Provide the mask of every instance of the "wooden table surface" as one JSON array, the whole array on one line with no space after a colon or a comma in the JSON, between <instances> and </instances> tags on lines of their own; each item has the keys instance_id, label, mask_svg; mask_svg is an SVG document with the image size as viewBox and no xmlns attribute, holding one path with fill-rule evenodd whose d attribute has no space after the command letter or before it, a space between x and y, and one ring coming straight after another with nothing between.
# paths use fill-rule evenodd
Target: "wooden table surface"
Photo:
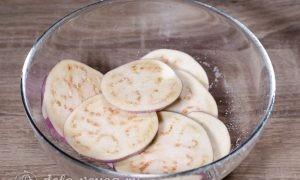
<instances>
[{"instance_id":1,"label":"wooden table surface","mask_svg":"<svg viewBox=\"0 0 300 180\"><path fill-rule=\"evenodd\" d=\"M277 86L276 103L273 114L260 141L247 158L227 179L300 179L300 62L300 0L205 0L210 4L222 9L243 22L257 35L267 50L274 66L276 74ZM57 19L76 9L94 1L82 0L0 0L0 7L0 179L13 179L24 171L28 171L36 175L39 180L49 176L58 177L64 173L55 162L46 155L36 139L30 126L27 121L21 100L19 87L21 70L24 60L35 39Z\"/></svg>"}]
</instances>

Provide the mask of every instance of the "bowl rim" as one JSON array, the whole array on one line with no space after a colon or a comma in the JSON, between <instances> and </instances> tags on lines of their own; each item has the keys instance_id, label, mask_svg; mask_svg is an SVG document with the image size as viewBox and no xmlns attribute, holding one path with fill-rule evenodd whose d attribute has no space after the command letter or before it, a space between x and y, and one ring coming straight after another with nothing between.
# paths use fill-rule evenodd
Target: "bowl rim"
<instances>
[{"instance_id":1,"label":"bowl rim","mask_svg":"<svg viewBox=\"0 0 300 180\"><path fill-rule=\"evenodd\" d=\"M28 68L37 48L45 39L52 32L58 27L67 21L78 15L83 12L99 4L111 3L115 0L101 0L94 3L89 4L78 9L70 13L53 23L40 37L36 39L25 60L23 66L20 86L21 90L21 95L24 108L29 121L31 126L35 131L39 138L47 142L49 146L60 153L65 158L79 165L93 170L99 173L104 174L115 177L119 177L142 178L170 178L178 176L187 175L191 175L200 171L204 171L210 167L240 152L243 147L250 143L251 140L263 129L269 118L271 114L274 104L275 100L276 84L275 75L272 63L265 49L261 43L255 35L242 23L225 12L210 5L203 3L198 0L187 0L207 9L224 17L236 25L237 28L243 32L256 47L266 65L270 82L269 96L267 109L264 112L264 116L260 119L259 123L251 133L251 135L241 144L236 148L232 150L229 154L215 161L204 166L185 171L180 172L176 173L164 174L139 174L119 172L99 167L89 163L84 162L70 155L62 150L50 141L39 129L35 123L33 116L31 115L30 108L28 100L26 96L26 81L28 72Z\"/></svg>"}]
</instances>

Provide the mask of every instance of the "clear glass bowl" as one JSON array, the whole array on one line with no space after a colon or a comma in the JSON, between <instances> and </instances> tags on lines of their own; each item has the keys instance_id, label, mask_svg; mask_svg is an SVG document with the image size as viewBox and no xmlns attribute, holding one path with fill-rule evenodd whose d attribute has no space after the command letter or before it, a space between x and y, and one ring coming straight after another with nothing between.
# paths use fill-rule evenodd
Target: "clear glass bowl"
<instances>
[{"instance_id":1,"label":"clear glass bowl","mask_svg":"<svg viewBox=\"0 0 300 180\"><path fill-rule=\"evenodd\" d=\"M77 10L63 18L50 27L35 43L24 62L21 86L21 90L24 106L30 123L37 137L44 148L70 176L75 178L86 177L116 177L121 179L132 178L188 178L221 179L235 169L248 154L258 140L271 112L275 95L275 79L272 65L266 51L256 37L243 25L238 21L217 9L196 1L180 0L118 0L112 1L97 2ZM230 154L225 157L205 166L180 173L163 175L148 175L119 173L114 171L110 166L79 155L61 138L56 135L48 121L43 120L41 106L41 88L44 80L51 68L60 60L71 58L82 62L104 73L120 65L139 58L153 49L167 48L181 50L193 56L204 68L208 74L210 82L210 91L215 98L219 108L219 117L227 126L230 132L233 148Z\"/></svg>"}]
</instances>

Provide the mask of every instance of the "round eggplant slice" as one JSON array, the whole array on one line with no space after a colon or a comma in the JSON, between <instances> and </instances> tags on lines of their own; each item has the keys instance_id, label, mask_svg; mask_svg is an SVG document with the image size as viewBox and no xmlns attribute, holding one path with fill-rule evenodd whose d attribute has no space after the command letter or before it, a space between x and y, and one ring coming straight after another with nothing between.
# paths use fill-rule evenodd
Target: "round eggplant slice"
<instances>
[{"instance_id":1,"label":"round eggplant slice","mask_svg":"<svg viewBox=\"0 0 300 180\"><path fill-rule=\"evenodd\" d=\"M75 109L66 121L64 128L64 135L67 141L78 153L88 157L107 162L112 162L126 157L135 153L137 153L144 149L154 138L158 130L158 119L156 113L132 113L118 109L106 101L103 95L97 95L84 102Z\"/></svg>"},{"instance_id":2,"label":"round eggplant slice","mask_svg":"<svg viewBox=\"0 0 300 180\"><path fill-rule=\"evenodd\" d=\"M101 93L101 80L103 75L99 72L86 65L76 61L70 60L62 60L51 70L47 77L45 85L45 89L43 97L43 115L45 118L49 118L55 129L60 135L63 135L64 124L68 117L75 108L84 101L89 98L96 95Z\"/></svg>"},{"instance_id":3,"label":"round eggplant slice","mask_svg":"<svg viewBox=\"0 0 300 180\"><path fill-rule=\"evenodd\" d=\"M149 112L158 110L163 108L167 106L173 102L178 98L180 94L182 89L182 85L181 81L170 67L164 63L160 61L154 60L137 60L119 67L110 71L104 75L101 86L102 92L107 101L119 108L127 111L138 112Z\"/></svg>"},{"instance_id":4,"label":"round eggplant slice","mask_svg":"<svg viewBox=\"0 0 300 180\"><path fill-rule=\"evenodd\" d=\"M214 160L217 160L225 156L230 152L231 146L231 142L229 133L224 123L215 117L205 113L201 112L193 112L188 114L188 118L189 117L200 123L206 131L208 135L212 145L214 154Z\"/></svg>"},{"instance_id":5,"label":"round eggplant slice","mask_svg":"<svg viewBox=\"0 0 300 180\"><path fill-rule=\"evenodd\" d=\"M202 66L192 57L189 55L183 52L177 50L165 49L159 49L150 52L143 57L142 58L142 59L146 59L159 58L159 59L167 64L175 70L183 70L190 73L198 80L202 83L204 87L208 89L209 85L209 81L206 73Z\"/></svg>"},{"instance_id":6,"label":"round eggplant slice","mask_svg":"<svg viewBox=\"0 0 300 180\"><path fill-rule=\"evenodd\" d=\"M180 114L171 112L162 111L158 113L159 119L159 128L158 133L152 144L143 152L139 154L114 164L115 170L122 172L140 173L151 174L159 174L179 172L199 167L212 162L213 158L213 153L209 138L206 132L200 124L189 118Z\"/></svg>"},{"instance_id":7,"label":"round eggplant slice","mask_svg":"<svg viewBox=\"0 0 300 180\"><path fill-rule=\"evenodd\" d=\"M177 70L176 72L183 84L183 88L179 98L178 99L178 100L166 108L165 110L179 113L186 115L191 112L196 111L200 111L205 112L217 117L218 115L218 110L217 105L214 99L207 89L195 78L191 75L185 71Z\"/></svg>"}]
</instances>

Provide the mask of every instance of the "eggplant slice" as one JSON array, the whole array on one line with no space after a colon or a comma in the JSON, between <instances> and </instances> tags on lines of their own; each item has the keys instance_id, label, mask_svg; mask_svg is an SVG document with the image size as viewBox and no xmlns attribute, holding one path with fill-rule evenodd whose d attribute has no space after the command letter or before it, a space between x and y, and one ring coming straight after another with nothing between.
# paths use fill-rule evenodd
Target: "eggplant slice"
<instances>
[{"instance_id":1,"label":"eggplant slice","mask_svg":"<svg viewBox=\"0 0 300 180\"><path fill-rule=\"evenodd\" d=\"M82 63L72 60L62 60L51 70L47 77L45 85L45 90L43 95L43 99L42 108L44 118L49 118L55 129L59 134L63 136L63 131L65 122L73 110L80 104L87 99L91 97L101 93L101 81L103 74Z\"/></svg>"},{"instance_id":2,"label":"eggplant slice","mask_svg":"<svg viewBox=\"0 0 300 180\"><path fill-rule=\"evenodd\" d=\"M159 128L158 133L153 143L143 152L137 155L116 163L114 164L115 170L122 172L140 173L151 174L159 174L179 172L199 167L209 163L213 161L213 153L211 144L208 136L206 132L200 124L189 118L180 114L171 112L162 111L158 113L159 119Z\"/></svg>"},{"instance_id":3,"label":"eggplant slice","mask_svg":"<svg viewBox=\"0 0 300 180\"><path fill-rule=\"evenodd\" d=\"M218 115L218 110L217 105L213 97L209 92L198 80L188 73L184 71L178 70L176 72L179 77L182 81L183 85L183 89L178 100L166 108L165 109L165 110L179 113L186 115L191 112L196 111L200 111L205 112L217 117Z\"/></svg>"},{"instance_id":4,"label":"eggplant slice","mask_svg":"<svg viewBox=\"0 0 300 180\"><path fill-rule=\"evenodd\" d=\"M182 85L181 81L170 67L164 63L160 61L154 60L137 60L121 66L117 68L110 71L104 75L101 86L102 92L107 101L119 108L127 111L138 112L149 112L158 110L162 109L167 106L173 102L178 98L180 94L182 89Z\"/></svg>"},{"instance_id":5,"label":"eggplant slice","mask_svg":"<svg viewBox=\"0 0 300 180\"><path fill-rule=\"evenodd\" d=\"M183 52L177 50L165 49L159 49L150 52L141 58L144 59L150 59L157 58L167 64L172 68L175 70L183 70L193 75L196 79L200 81L205 88L208 89L209 85L209 81L206 73L202 66L192 57L189 55Z\"/></svg>"},{"instance_id":6,"label":"eggplant slice","mask_svg":"<svg viewBox=\"0 0 300 180\"><path fill-rule=\"evenodd\" d=\"M84 102L74 110L67 120L64 127L64 134L67 141L79 154L99 160L107 162L113 162L139 152L145 148L154 138L158 130L158 120L156 112L150 113L132 113L118 109L107 102L103 96L104 95L97 95Z\"/></svg>"}]
</instances>

